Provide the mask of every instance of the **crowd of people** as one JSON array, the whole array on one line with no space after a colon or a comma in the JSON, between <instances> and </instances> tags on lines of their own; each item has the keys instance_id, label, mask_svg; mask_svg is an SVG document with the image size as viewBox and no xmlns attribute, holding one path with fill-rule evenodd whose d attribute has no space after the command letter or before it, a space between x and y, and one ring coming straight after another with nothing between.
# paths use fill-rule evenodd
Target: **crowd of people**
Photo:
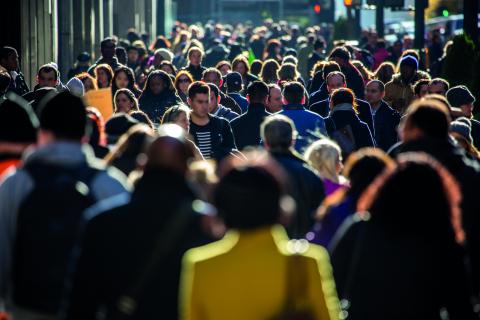
<instances>
[{"instance_id":1,"label":"crowd of people","mask_svg":"<svg viewBox=\"0 0 480 320\"><path fill-rule=\"evenodd\" d=\"M22 73L16 48L0 48L0 311L0 315L12 320L89 319L435 319L478 319L480 283L480 202L476 193L480 180L480 122L473 118L475 95L465 85L451 86L438 72L452 42L447 42L442 55L437 38L429 60L400 40L389 46L373 32L366 33L358 48L344 41L328 43L320 27L301 28L292 24L267 21L258 28L217 24L201 26L177 23L169 36L158 36L153 42L130 29L125 39L112 36L100 41L101 57L91 65L89 53L81 53L65 79L54 61L39 67L34 88L30 90ZM114 115L108 118L83 98L87 91L110 88Z\"/></svg>"}]
</instances>

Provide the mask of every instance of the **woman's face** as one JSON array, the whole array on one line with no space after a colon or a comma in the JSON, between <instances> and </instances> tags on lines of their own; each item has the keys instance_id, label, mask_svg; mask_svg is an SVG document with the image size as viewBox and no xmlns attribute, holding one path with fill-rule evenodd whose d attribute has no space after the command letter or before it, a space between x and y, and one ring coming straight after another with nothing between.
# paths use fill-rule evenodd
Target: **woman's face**
<instances>
[{"instance_id":1,"label":"woman's face","mask_svg":"<svg viewBox=\"0 0 480 320\"><path fill-rule=\"evenodd\" d=\"M188 88L191 83L188 77L184 76L181 76L178 80L178 88L185 94L189 93L188 92Z\"/></svg>"},{"instance_id":2,"label":"woman's face","mask_svg":"<svg viewBox=\"0 0 480 320\"><path fill-rule=\"evenodd\" d=\"M235 66L234 71L235 71L239 72L242 76L245 75L246 71L246 67L244 63L242 62L239 63Z\"/></svg>"},{"instance_id":3,"label":"woman's face","mask_svg":"<svg viewBox=\"0 0 480 320\"><path fill-rule=\"evenodd\" d=\"M115 82L116 86L120 89L124 88L128 88L129 82L127 75L123 72L119 72L117 75Z\"/></svg>"},{"instance_id":4,"label":"woman's face","mask_svg":"<svg viewBox=\"0 0 480 320\"><path fill-rule=\"evenodd\" d=\"M174 121L174 123L178 125L184 129L185 131L189 132L189 119L186 113L185 112L181 112Z\"/></svg>"},{"instance_id":5,"label":"woman's face","mask_svg":"<svg viewBox=\"0 0 480 320\"><path fill-rule=\"evenodd\" d=\"M128 113L131 111L134 106L133 101L132 103L125 93L121 93L117 95L115 101L116 112L119 113L121 112Z\"/></svg>"},{"instance_id":6,"label":"woman's face","mask_svg":"<svg viewBox=\"0 0 480 320\"><path fill-rule=\"evenodd\" d=\"M86 78L84 82L83 81L85 92L87 92L91 90L94 90L94 85L91 79L90 78Z\"/></svg>"},{"instance_id":7,"label":"woman's face","mask_svg":"<svg viewBox=\"0 0 480 320\"><path fill-rule=\"evenodd\" d=\"M190 62L191 65L195 66L199 66L201 64L202 60L202 54L200 52L196 51L192 52L189 58Z\"/></svg>"},{"instance_id":8,"label":"woman's face","mask_svg":"<svg viewBox=\"0 0 480 320\"><path fill-rule=\"evenodd\" d=\"M231 70L230 66L227 64L224 65L219 69L222 75L222 76L226 76Z\"/></svg>"},{"instance_id":9,"label":"woman's face","mask_svg":"<svg viewBox=\"0 0 480 320\"><path fill-rule=\"evenodd\" d=\"M156 95L160 94L164 89L164 85L165 86L163 81L160 77L156 76L150 80L149 87L153 94Z\"/></svg>"},{"instance_id":10,"label":"woman's face","mask_svg":"<svg viewBox=\"0 0 480 320\"><path fill-rule=\"evenodd\" d=\"M108 87L108 78L107 74L103 69L99 69L97 75L98 73L98 77L97 80L99 88L104 88Z\"/></svg>"}]
</instances>

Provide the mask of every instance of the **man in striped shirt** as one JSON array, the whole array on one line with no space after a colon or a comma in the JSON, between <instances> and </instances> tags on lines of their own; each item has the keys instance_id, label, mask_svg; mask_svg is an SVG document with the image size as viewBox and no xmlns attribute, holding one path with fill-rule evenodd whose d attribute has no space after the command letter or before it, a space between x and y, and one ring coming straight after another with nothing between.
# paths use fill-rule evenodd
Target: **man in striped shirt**
<instances>
[{"instance_id":1,"label":"man in striped shirt","mask_svg":"<svg viewBox=\"0 0 480 320\"><path fill-rule=\"evenodd\" d=\"M193 137L195 142L205 159L214 159L219 161L236 150L236 147L231 127L228 121L222 118L209 114L210 87L203 82L198 81L191 84L188 90L188 97L187 101L191 109L190 122L190 133Z\"/></svg>"}]
</instances>

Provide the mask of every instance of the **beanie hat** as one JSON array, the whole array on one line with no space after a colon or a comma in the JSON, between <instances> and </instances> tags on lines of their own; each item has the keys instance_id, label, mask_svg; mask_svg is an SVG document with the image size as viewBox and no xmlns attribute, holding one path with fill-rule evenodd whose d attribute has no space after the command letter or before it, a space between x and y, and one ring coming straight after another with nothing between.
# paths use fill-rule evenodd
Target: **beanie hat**
<instances>
[{"instance_id":1,"label":"beanie hat","mask_svg":"<svg viewBox=\"0 0 480 320\"><path fill-rule=\"evenodd\" d=\"M162 58L164 60L171 62L173 61L173 55L171 51L167 49L163 48L156 50L155 53L155 54L159 54Z\"/></svg>"},{"instance_id":2,"label":"beanie hat","mask_svg":"<svg viewBox=\"0 0 480 320\"><path fill-rule=\"evenodd\" d=\"M107 135L107 141L108 145L112 145L116 144L121 136L126 133L129 129L135 125L140 123L140 122L128 115L124 113L118 113L110 118L105 125L105 131Z\"/></svg>"},{"instance_id":3,"label":"beanie hat","mask_svg":"<svg viewBox=\"0 0 480 320\"><path fill-rule=\"evenodd\" d=\"M460 135L471 144L473 143L473 139L471 133L471 126L470 126L463 121L455 120L450 125L450 131L456 133Z\"/></svg>"},{"instance_id":4,"label":"beanie hat","mask_svg":"<svg viewBox=\"0 0 480 320\"><path fill-rule=\"evenodd\" d=\"M37 131L39 124L38 119L31 107L24 99L12 92L6 93L5 100L0 105L0 141L4 142L19 143L35 143L37 136Z\"/></svg>"},{"instance_id":5,"label":"beanie hat","mask_svg":"<svg viewBox=\"0 0 480 320\"><path fill-rule=\"evenodd\" d=\"M409 66L415 69L416 70L418 70L418 63L419 65L417 58L416 58L413 56L409 55L405 55L401 60L400 64L400 68L403 65Z\"/></svg>"},{"instance_id":6,"label":"beanie hat","mask_svg":"<svg viewBox=\"0 0 480 320\"><path fill-rule=\"evenodd\" d=\"M463 105L468 104L475 102L475 98L466 86L462 85L460 85L452 88L447 91L446 95L449 102L452 107L459 107Z\"/></svg>"},{"instance_id":7,"label":"beanie hat","mask_svg":"<svg viewBox=\"0 0 480 320\"><path fill-rule=\"evenodd\" d=\"M63 91L59 93L50 93L44 98L39 107L40 119L40 128L42 129L51 131L58 139L79 140L85 135L87 122L87 117L86 108L81 98L73 95L68 91Z\"/></svg>"},{"instance_id":8,"label":"beanie hat","mask_svg":"<svg viewBox=\"0 0 480 320\"><path fill-rule=\"evenodd\" d=\"M83 97L84 95L84 86L81 80L76 77L74 77L68 81L67 86L68 90L74 95L78 97Z\"/></svg>"}]
</instances>

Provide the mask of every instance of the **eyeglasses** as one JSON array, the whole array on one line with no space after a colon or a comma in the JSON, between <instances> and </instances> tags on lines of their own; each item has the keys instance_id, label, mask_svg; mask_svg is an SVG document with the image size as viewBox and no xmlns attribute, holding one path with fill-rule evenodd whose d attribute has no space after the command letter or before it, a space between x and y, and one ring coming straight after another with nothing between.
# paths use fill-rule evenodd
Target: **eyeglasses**
<instances>
[{"instance_id":1,"label":"eyeglasses","mask_svg":"<svg viewBox=\"0 0 480 320\"><path fill-rule=\"evenodd\" d=\"M179 79L178 82L179 83L188 83L191 81L187 78L181 78L183 79Z\"/></svg>"}]
</instances>

